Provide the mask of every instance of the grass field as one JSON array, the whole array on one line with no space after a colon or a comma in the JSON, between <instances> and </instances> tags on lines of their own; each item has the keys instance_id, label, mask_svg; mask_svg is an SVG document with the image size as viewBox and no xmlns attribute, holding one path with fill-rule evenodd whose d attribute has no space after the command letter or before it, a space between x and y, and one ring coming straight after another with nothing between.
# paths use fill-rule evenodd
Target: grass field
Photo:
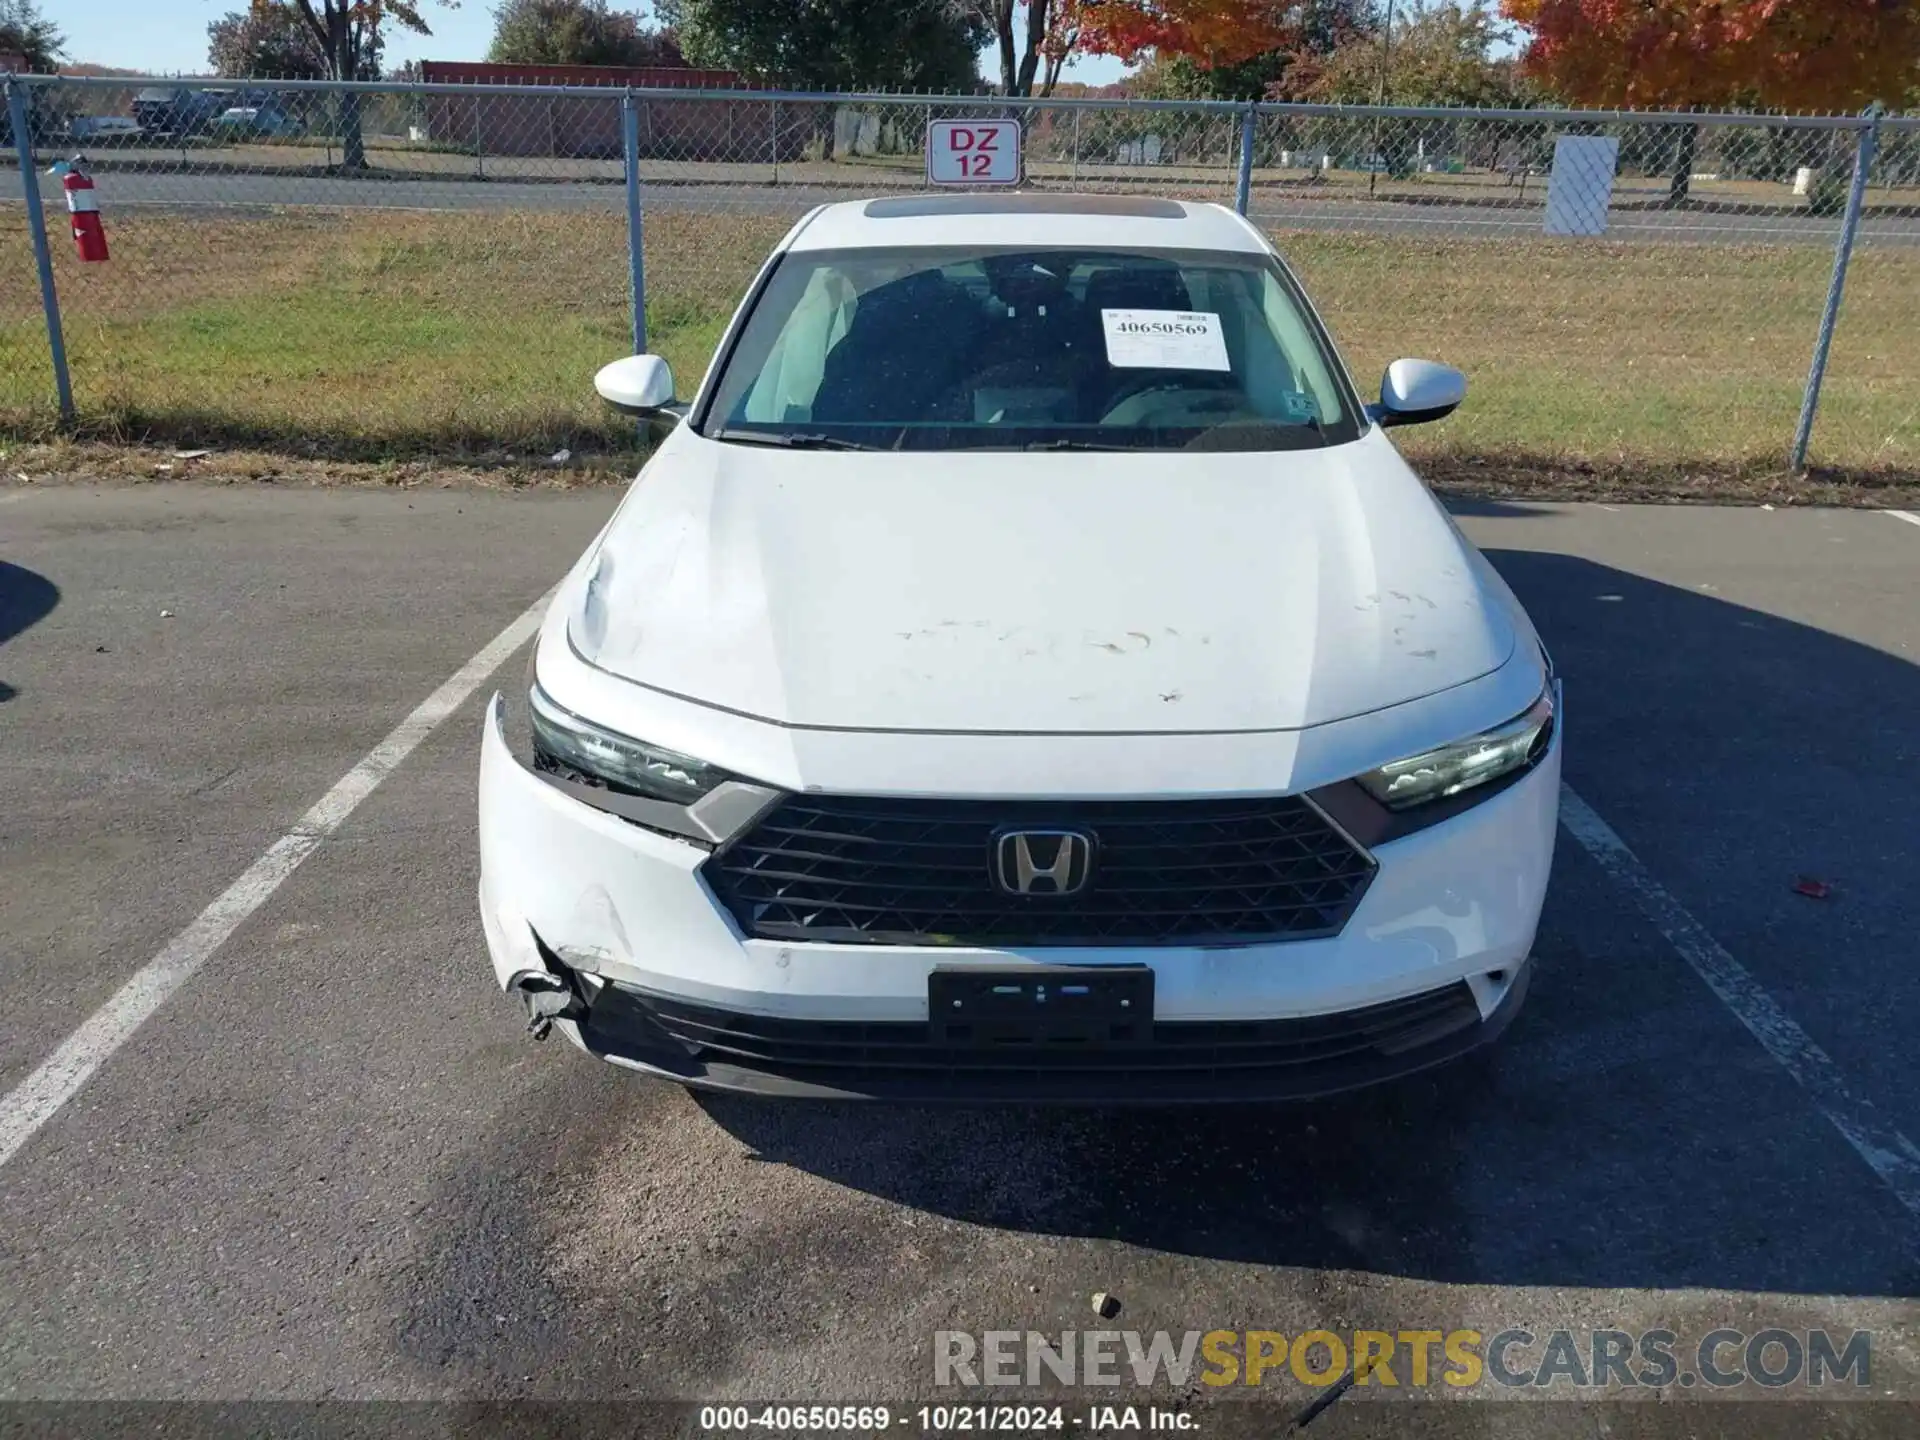
<instances>
[{"instance_id":1,"label":"grass field","mask_svg":"<svg viewBox=\"0 0 1920 1440\"><path fill-rule=\"evenodd\" d=\"M137 211L113 216L111 263L83 268L58 246L58 276L83 433L99 438L254 446L347 459L600 450L631 444L631 428L611 421L590 392L593 369L630 348L624 223L618 215L297 211L218 220ZM1395 355L1424 355L1462 365L1471 378L1470 401L1452 420L1407 436L1407 448L1437 466L1760 477L1783 467L1832 262L1820 247L1696 246L1312 234L1279 235L1365 387ZM1856 253L1815 437L1814 460L1866 485L1920 482L1920 251L1866 248ZM740 291L786 223L778 218L669 212L648 220L649 338L690 392ZM30 255L17 214L0 218L0 429L27 439L49 428L51 388Z\"/></svg>"},{"instance_id":2,"label":"grass field","mask_svg":"<svg viewBox=\"0 0 1920 1440\"><path fill-rule=\"evenodd\" d=\"M346 214L300 211L259 219L213 221L132 213L115 216L110 263L83 267L61 249L59 283L72 376L85 433L133 439L154 435L186 441L260 443L361 458L397 451L473 451L624 443L632 427L614 424L590 390L594 368L631 350L625 222L619 215ZM649 300L650 342L693 385L740 290L786 224L776 220L732 224L716 232L686 216L656 217L647 251L660 281ZM0 377L0 415L14 431L32 431L48 385L38 311L20 314L33 291L30 261L0 233L0 303L10 307L0 351L41 351L38 367L9 365Z\"/></svg>"}]
</instances>

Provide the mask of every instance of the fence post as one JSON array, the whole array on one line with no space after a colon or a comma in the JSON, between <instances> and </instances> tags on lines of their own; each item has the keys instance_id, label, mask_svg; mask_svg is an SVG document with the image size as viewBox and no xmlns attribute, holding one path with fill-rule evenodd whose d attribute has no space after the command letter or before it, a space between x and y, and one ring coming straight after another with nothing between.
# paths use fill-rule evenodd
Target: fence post
<instances>
[{"instance_id":1,"label":"fence post","mask_svg":"<svg viewBox=\"0 0 1920 1440\"><path fill-rule=\"evenodd\" d=\"M1081 109L1076 105L1072 112L1072 140L1071 173L1072 183L1077 185L1079 178Z\"/></svg>"},{"instance_id":2,"label":"fence post","mask_svg":"<svg viewBox=\"0 0 1920 1440\"><path fill-rule=\"evenodd\" d=\"M643 223L639 172L639 112L630 86L622 97L622 125L632 308L633 354L645 354L646 340Z\"/></svg>"},{"instance_id":3,"label":"fence post","mask_svg":"<svg viewBox=\"0 0 1920 1440\"><path fill-rule=\"evenodd\" d=\"M477 95L473 102L473 126L476 157L476 176L484 179L484 149L481 114L481 101Z\"/></svg>"},{"instance_id":4,"label":"fence post","mask_svg":"<svg viewBox=\"0 0 1920 1440\"><path fill-rule=\"evenodd\" d=\"M1235 208L1238 214L1245 218L1249 210L1251 178L1256 121L1256 106L1250 101L1243 112L1240 133Z\"/></svg>"},{"instance_id":5,"label":"fence post","mask_svg":"<svg viewBox=\"0 0 1920 1440\"><path fill-rule=\"evenodd\" d=\"M779 101L776 99L770 102L771 115L770 119L771 157L773 183L779 184L779 148L780 138L779 115Z\"/></svg>"},{"instance_id":6,"label":"fence post","mask_svg":"<svg viewBox=\"0 0 1920 1440\"><path fill-rule=\"evenodd\" d=\"M1857 140L1853 172L1829 286L1789 460L1790 468L1796 474L1804 470L1834 330L1841 304L1846 276L1863 206L1867 181L1877 144L1881 108L1877 102L1863 114Z\"/></svg>"},{"instance_id":7,"label":"fence post","mask_svg":"<svg viewBox=\"0 0 1920 1440\"><path fill-rule=\"evenodd\" d=\"M61 423L71 424L75 413L57 295L35 161L26 87L11 78L5 81L6 103L20 168L20 175L28 225L34 251Z\"/></svg>"}]
</instances>

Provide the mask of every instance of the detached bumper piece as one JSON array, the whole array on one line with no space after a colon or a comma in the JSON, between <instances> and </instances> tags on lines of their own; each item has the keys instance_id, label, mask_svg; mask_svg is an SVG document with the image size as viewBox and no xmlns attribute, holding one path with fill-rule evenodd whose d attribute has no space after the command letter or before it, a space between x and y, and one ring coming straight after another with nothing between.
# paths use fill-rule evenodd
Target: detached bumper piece
<instances>
[{"instance_id":1,"label":"detached bumper piece","mask_svg":"<svg viewBox=\"0 0 1920 1440\"><path fill-rule=\"evenodd\" d=\"M1343 1013L1302 1018L1236 1022L1150 1022L1137 1039L1113 1043L1072 1035L1036 1043L953 1042L951 1028L911 1022L867 1023L808 1021L741 1015L610 985L597 994L579 1031L586 1048L606 1059L627 1060L697 1087L789 1097L924 1102L1090 1104L1237 1103L1305 1099L1369 1085L1451 1060L1498 1036L1520 1006L1529 976L1523 967L1494 1013L1484 1019L1465 983Z\"/></svg>"}]
</instances>

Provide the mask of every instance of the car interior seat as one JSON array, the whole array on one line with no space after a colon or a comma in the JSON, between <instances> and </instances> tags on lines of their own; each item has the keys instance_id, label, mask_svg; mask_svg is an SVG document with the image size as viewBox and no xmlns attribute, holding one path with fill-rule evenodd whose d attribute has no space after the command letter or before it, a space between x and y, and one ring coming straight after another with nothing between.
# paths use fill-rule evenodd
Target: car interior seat
<instances>
[{"instance_id":1,"label":"car interior seat","mask_svg":"<svg viewBox=\"0 0 1920 1440\"><path fill-rule=\"evenodd\" d=\"M933 416L932 405L950 386L980 321L979 308L963 289L935 271L922 271L875 288L860 297L846 333L828 354L810 412L813 421L839 424L896 423Z\"/></svg>"}]
</instances>

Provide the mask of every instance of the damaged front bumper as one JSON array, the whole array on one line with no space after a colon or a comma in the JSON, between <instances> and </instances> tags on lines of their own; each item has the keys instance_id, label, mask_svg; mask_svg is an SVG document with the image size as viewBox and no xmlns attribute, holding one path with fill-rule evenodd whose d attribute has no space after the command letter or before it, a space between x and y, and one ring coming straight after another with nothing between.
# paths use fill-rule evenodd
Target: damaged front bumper
<instances>
[{"instance_id":1,"label":"damaged front bumper","mask_svg":"<svg viewBox=\"0 0 1920 1440\"><path fill-rule=\"evenodd\" d=\"M928 1103L1036 1103L1098 1106L1298 1101L1377 1084L1454 1060L1496 1039L1517 1015L1527 992L1531 966L1523 961L1499 987L1492 1012L1480 1013L1475 988L1463 982L1396 1001L1331 1015L1261 1021L1156 1023L1152 1045L1084 1053L1040 1065L1029 1056L942 1047L919 1022L824 1022L785 1020L695 1005L581 977L557 960L538 983L515 987L530 1006L530 1030L539 1037L555 1025L579 1047L601 1059L698 1089L787 1098ZM546 1018L560 996L567 1010Z\"/></svg>"},{"instance_id":2,"label":"damaged front bumper","mask_svg":"<svg viewBox=\"0 0 1920 1440\"><path fill-rule=\"evenodd\" d=\"M1233 947L1078 949L1075 963L1148 966L1154 971L1154 1022L1149 1046L1038 1064L945 1049L928 1027L928 977L935 966L1001 967L1058 960L1060 952L843 944L792 944L744 937L698 873L711 851L609 815L546 783L511 752L497 699L485 721L479 793L482 919L497 982L520 998L537 1035L551 1029L607 1060L695 1086L821 1098L1115 1103L1300 1098L1365 1085L1449 1060L1497 1036L1520 1007L1551 856L1557 810L1559 748L1518 784L1448 822L1378 848L1379 871L1343 932L1330 938Z\"/></svg>"}]
</instances>

